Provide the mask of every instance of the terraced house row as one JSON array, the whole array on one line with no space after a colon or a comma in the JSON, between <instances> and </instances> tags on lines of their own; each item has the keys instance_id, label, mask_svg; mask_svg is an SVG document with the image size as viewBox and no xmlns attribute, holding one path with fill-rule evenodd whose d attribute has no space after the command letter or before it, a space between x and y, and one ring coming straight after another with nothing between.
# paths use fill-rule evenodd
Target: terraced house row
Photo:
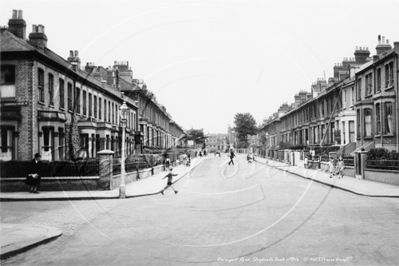
<instances>
[{"instance_id":1,"label":"terraced house row","mask_svg":"<svg viewBox=\"0 0 399 266\"><path fill-rule=\"evenodd\" d=\"M363 149L367 151L373 148L381 147L390 150L399 151L398 106L398 100L399 42L395 42L393 48L384 37L378 36L378 42L375 55L371 56L369 50L364 47L356 47L353 58L346 58L340 63L335 65L333 69L334 76L327 80L319 79L312 84L310 92L302 91L295 95L295 100L293 104L283 103L278 110L266 120L259 134L266 134L267 142L268 156L273 156L273 152L280 149L284 146L306 147L325 145L336 145L341 147L341 152L347 154Z\"/></svg>"},{"instance_id":2,"label":"terraced house row","mask_svg":"<svg viewBox=\"0 0 399 266\"><path fill-rule=\"evenodd\" d=\"M143 80L134 79L127 62L115 62L114 66L106 68L89 63L82 69L78 51L70 51L69 56L66 60L47 47L48 38L45 33L43 25L33 25L31 34L26 38L26 23L23 18L21 10L13 10L12 18L8 21L8 27L1 28L1 81L0 88L1 106L0 139L1 147L0 160L31 160L36 152L42 154L42 159L51 161L64 159L68 148L68 138L74 138L73 134L78 134L83 157L96 157L98 151L106 149L114 151L117 157L121 155L122 142L125 142L126 154L132 154L140 142L140 149L150 149L174 147L184 131L167 112L165 107L157 102L153 93L149 91ZM126 139L121 139L120 107L125 101L130 111L127 118Z\"/></svg>"}]
</instances>

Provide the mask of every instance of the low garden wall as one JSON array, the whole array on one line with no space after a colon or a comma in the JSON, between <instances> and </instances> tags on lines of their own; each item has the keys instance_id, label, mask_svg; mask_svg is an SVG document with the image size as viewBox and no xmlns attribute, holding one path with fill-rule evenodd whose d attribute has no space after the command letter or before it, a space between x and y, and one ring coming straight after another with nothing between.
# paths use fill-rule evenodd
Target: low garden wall
<instances>
[{"instance_id":1,"label":"low garden wall","mask_svg":"<svg viewBox=\"0 0 399 266\"><path fill-rule=\"evenodd\" d=\"M365 169L364 172L364 178L367 180L383 183L395 185L399 185L399 171L392 170L372 169Z\"/></svg>"},{"instance_id":2,"label":"low garden wall","mask_svg":"<svg viewBox=\"0 0 399 266\"><path fill-rule=\"evenodd\" d=\"M79 190L77 191L86 190L99 190L99 176L94 176L90 177L88 176L86 177L41 177L41 183L39 187L39 191L64 191ZM30 186L26 185L25 182L26 178L22 177L14 177L10 178L1 178L0 186L1 188L1 192L18 192L29 191Z\"/></svg>"},{"instance_id":3,"label":"low garden wall","mask_svg":"<svg viewBox=\"0 0 399 266\"><path fill-rule=\"evenodd\" d=\"M120 166L120 159L113 158L113 151L101 151L105 154L101 154L99 159L92 159L84 161L72 162L41 162L41 172L49 174L42 176L39 191L51 191L96 190L110 190L119 187L121 181ZM29 161L10 161L1 163L0 192L16 192L29 191L30 187L24 183L28 174L31 162ZM158 165L151 168L144 168L142 161L136 161L139 167L127 167L125 182L126 184L137 181L139 179L144 179L165 170L163 164ZM172 166L175 166L182 163L178 160L179 153L176 152L168 154L172 160ZM192 152L192 158L194 158L194 153Z\"/></svg>"}]
</instances>

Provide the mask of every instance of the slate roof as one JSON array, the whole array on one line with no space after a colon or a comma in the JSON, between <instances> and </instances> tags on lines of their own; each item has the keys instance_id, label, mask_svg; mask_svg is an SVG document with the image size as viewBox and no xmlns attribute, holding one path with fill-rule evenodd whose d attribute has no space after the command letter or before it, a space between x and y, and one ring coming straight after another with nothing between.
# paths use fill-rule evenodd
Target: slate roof
<instances>
[{"instance_id":1,"label":"slate roof","mask_svg":"<svg viewBox=\"0 0 399 266\"><path fill-rule=\"evenodd\" d=\"M3 51L11 51L9 52L18 51L33 51L36 49L25 41L19 38L5 29L1 29L0 36L0 50Z\"/></svg>"}]
</instances>

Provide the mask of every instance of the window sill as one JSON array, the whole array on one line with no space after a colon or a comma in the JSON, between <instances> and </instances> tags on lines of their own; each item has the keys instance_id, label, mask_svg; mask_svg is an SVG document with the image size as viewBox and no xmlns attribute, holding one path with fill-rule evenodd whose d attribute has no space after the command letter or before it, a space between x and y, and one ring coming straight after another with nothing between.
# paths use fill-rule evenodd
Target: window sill
<instances>
[{"instance_id":1,"label":"window sill","mask_svg":"<svg viewBox=\"0 0 399 266\"><path fill-rule=\"evenodd\" d=\"M59 107L59 110L64 111L66 110L62 107Z\"/></svg>"},{"instance_id":2,"label":"window sill","mask_svg":"<svg viewBox=\"0 0 399 266\"><path fill-rule=\"evenodd\" d=\"M366 136L362 139L365 140L371 140L374 138L371 136Z\"/></svg>"},{"instance_id":3,"label":"window sill","mask_svg":"<svg viewBox=\"0 0 399 266\"><path fill-rule=\"evenodd\" d=\"M39 101L38 104L44 106L46 104L43 102Z\"/></svg>"},{"instance_id":4,"label":"window sill","mask_svg":"<svg viewBox=\"0 0 399 266\"><path fill-rule=\"evenodd\" d=\"M373 96L372 94L369 94L365 96L365 99L369 98Z\"/></svg>"},{"instance_id":5,"label":"window sill","mask_svg":"<svg viewBox=\"0 0 399 266\"><path fill-rule=\"evenodd\" d=\"M2 97L1 100L1 102L15 102L16 100L16 98L14 97Z\"/></svg>"},{"instance_id":6,"label":"window sill","mask_svg":"<svg viewBox=\"0 0 399 266\"><path fill-rule=\"evenodd\" d=\"M386 91L390 90L394 88L394 85L389 85L391 86L386 87L385 90Z\"/></svg>"},{"instance_id":7,"label":"window sill","mask_svg":"<svg viewBox=\"0 0 399 266\"><path fill-rule=\"evenodd\" d=\"M51 105L50 103L49 107L54 109L54 104Z\"/></svg>"},{"instance_id":8,"label":"window sill","mask_svg":"<svg viewBox=\"0 0 399 266\"><path fill-rule=\"evenodd\" d=\"M394 134L392 133L387 133L382 136L384 137L394 137Z\"/></svg>"}]
</instances>

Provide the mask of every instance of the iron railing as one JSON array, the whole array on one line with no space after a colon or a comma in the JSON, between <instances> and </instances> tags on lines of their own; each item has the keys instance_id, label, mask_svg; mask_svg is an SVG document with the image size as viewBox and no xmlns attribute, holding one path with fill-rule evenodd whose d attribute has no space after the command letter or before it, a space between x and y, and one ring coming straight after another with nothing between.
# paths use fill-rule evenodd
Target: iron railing
<instances>
[{"instance_id":1,"label":"iron railing","mask_svg":"<svg viewBox=\"0 0 399 266\"><path fill-rule=\"evenodd\" d=\"M399 161L395 160L366 160L366 168L371 169L376 169L393 170L399 170Z\"/></svg>"}]
</instances>

